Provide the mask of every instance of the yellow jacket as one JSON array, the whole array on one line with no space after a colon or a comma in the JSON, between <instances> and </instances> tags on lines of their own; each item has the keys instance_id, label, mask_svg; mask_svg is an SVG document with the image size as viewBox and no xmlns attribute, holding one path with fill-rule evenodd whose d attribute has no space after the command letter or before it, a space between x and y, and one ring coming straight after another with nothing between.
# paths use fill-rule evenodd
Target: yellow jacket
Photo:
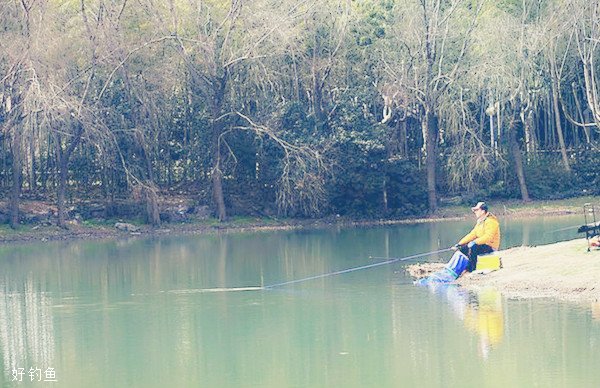
<instances>
[{"instance_id":1,"label":"yellow jacket","mask_svg":"<svg viewBox=\"0 0 600 388\"><path fill-rule=\"evenodd\" d=\"M498 220L493 214L489 213L484 219L478 221L473 230L461 239L458 244L463 245L473 241L479 245L489 245L496 251L500 245L500 229Z\"/></svg>"}]
</instances>

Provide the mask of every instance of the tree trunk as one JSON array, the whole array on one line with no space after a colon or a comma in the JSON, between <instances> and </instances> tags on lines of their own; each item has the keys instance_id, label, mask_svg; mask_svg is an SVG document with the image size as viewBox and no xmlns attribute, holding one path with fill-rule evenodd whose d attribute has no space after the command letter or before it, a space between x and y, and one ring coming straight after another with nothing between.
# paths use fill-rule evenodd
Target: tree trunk
<instances>
[{"instance_id":1,"label":"tree trunk","mask_svg":"<svg viewBox=\"0 0 600 388\"><path fill-rule=\"evenodd\" d=\"M291 53L292 57L292 63L294 76L293 83L295 101L300 104L300 94L301 96L300 87L300 82L298 72L298 68L297 59L294 51L292 49Z\"/></svg>"},{"instance_id":2,"label":"tree trunk","mask_svg":"<svg viewBox=\"0 0 600 388\"><path fill-rule=\"evenodd\" d=\"M566 148L560 115L559 106L559 102L557 86L553 79L552 84L552 92L554 113L556 128L557 133L560 147L561 154L564 167L567 172L571 172L571 169L566 150Z\"/></svg>"},{"instance_id":3,"label":"tree trunk","mask_svg":"<svg viewBox=\"0 0 600 388\"><path fill-rule=\"evenodd\" d=\"M426 135L426 159L427 181L428 200L429 212L434 214L437 210L436 174L437 160L437 150L438 126L437 117L432 113L430 109L426 109L425 116L421 124L424 126L423 131Z\"/></svg>"},{"instance_id":4,"label":"tree trunk","mask_svg":"<svg viewBox=\"0 0 600 388\"><path fill-rule=\"evenodd\" d=\"M214 167L212 173L213 199L215 202L217 209L217 215L220 222L225 221L227 217L223 191L222 180L222 173L218 162Z\"/></svg>"},{"instance_id":5,"label":"tree trunk","mask_svg":"<svg viewBox=\"0 0 600 388\"><path fill-rule=\"evenodd\" d=\"M160 227L161 224L159 204L157 190L158 192L157 186L152 181L148 181L146 186L143 187L144 197L146 205L147 221L150 224L154 227Z\"/></svg>"},{"instance_id":6,"label":"tree trunk","mask_svg":"<svg viewBox=\"0 0 600 388\"><path fill-rule=\"evenodd\" d=\"M227 80L227 74L224 74L221 78L215 81L214 94L212 104L212 140L213 162L213 167L211 173L212 190L213 198L217 211L218 220L222 222L226 220L227 215L224 197L222 178L223 178L221 162L220 148L220 137L223 131L223 125L220 119L222 112L225 87Z\"/></svg>"},{"instance_id":7,"label":"tree trunk","mask_svg":"<svg viewBox=\"0 0 600 388\"><path fill-rule=\"evenodd\" d=\"M408 144L407 137L408 139L407 130L407 120L398 120L396 125L398 141L399 145L398 150L400 154L400 157L404 158L408 157Z\"/></svg>"},{"instance_id":8,"label":"tree trunk","mask_svg":"<svg viewBox=\"0 0 600 388\"><path fill-rule=\"evenodd\" d=\"M67 182L67 170L68 162L64 156L61 156L59 164L59 185L57 191L57 197L58 219L58 226L64 229L67 229L66 225L65 208L65 198ZM57 146L60 147L60 144Z\"/></svg>"},{"instance_id":9,"label":"tree trunk","mask_svg":"<svg viewBox=\"0 0 600 388\"><path fill-rule=\"evenodd\" d=\"M77 124L76 132L73 139L64 152L62 150L61 139L60 135L57 135L56 143L57 151L57 157L59 168L59 183L57 191L58 224L59 227L66 229L66 217L65 200L67 187L68 167L71 155L79 143L83 132L83 127L81 124Z\"/></svg>"},{"instance_id":10,"label":"tree trunk","mask_svg":"<svg viewBox=\"0 0 600 388\"><path fill-rule=\"evenodd\" d=\"M42 162L40 159L40 166L42 170L40 174L41 188L44 195L47 191L47 184L49 176L49 172L51 168L52 143L52 136L48 135L46 138L46 154L43 162L44 166L42 167Z\"/></svg>"},{"instance_id":11,"label":"tree trunk","mask_svg":"<svg viewBox=\"0 0 600 388\"><path fill-rule=\"evenodd\" d=\"M11 217L10 218L10 225L12 229L16 229L19 224L19 202L20 198L22 173L21 168L21 161L22 157L21 152L21 135L20 128L15 126L13 130L12 158L13 156L12 165L12 184L10 200Z\"/></svg>"},{"instance_id":12,"label":"tree trunk","mask_svg":"<svg viewBox=\"0 0 600 388\"><path fill-rule=\"evenodd\" d=\"M0 180L0 187L5 188L3 187L8 187L7 176L7 168L6 159L5 142L3 137L0 137L0 157L1 161L0 172L1 175Z\"/></svg>"},{"instance_id":13,"label":"tree trunk","mask_svg":"<svg viewBox=\"0 0 600 388\"><path fill-rule=\"evenodd\" d=\"M110 218L114 214L115 202L115 175L113 167L104 167L104 188L105 195L104 202L104 218Z\"/></svg>"},{"instance_id":14,"label":"tree trunk","mask_svg":"<svg viewBox=\"0 0 600 388\"><path fill-rule=\"evenodd\" d=\"M154 183L155 180L153 166L152 167L152 162L148 154L145 143L141 143L146 141L141 139L140 139L140 144L142 156L145 162L146 166L147 175L149 180L150 181Z\"/></svg>"},{"instance_id":15,"label":"tree trunk","mask_svg":"<svg viewBox=\"0 0 600 388\"><path fill-rule=\"evenodd\" d=\"M494 150L494 155L496 152L495 134L494 125L494 119L493 114L490 114L489 116L490 130L490 145L493 150Z\"/></svg>"},{"instance_id":16,"label":"tree trunk","mask_svg":"<svg viewBox=\"0 0 600 388\"><path fill-rule=\"evenodd\" d=\"M321 75L319 71L314 69L313 65L313 72L312 76L313 80L313 96L312 101L316 124L318 130L320 130L324 127L327 120L324 112L323 111L322 92L323 94L321 79Z\"/></svg>"},{"instance_id":17,"label":"tree trunk","mask_svg":"<svg viewBox=\"0 0 600 388\"><path fill-rule=\"evenodd\" d=\"M514 118L512 118L508 129L509 135L510 151L513 157L514 161L522 199L525 202L530 202L530 199L525 178L523 163L522 158L521 151L518 144L514 127L515 126L515 122Z\"/></svg>"},{"instance_id":18,"label":"tree trunk","mask_svg":"<svg viewBox=\"0 0 600 388\"><path fill-rule=\"evenodd\" d=\"M146 172L147 178L142 189L143 191L143 196L146 207L146 222L154 227L160 227L161 225L158 193L158 188L155 182L156 179L153 166L152 161L149 155L145 138L142 136L137 136L137 138L141 152L146 168ZM169 181L168 184L170 188L171 186L170 176L168 176Z\"/></svg>"},{"instance_id":19,"label":"tree trunk","mask_svg":"<svg viewBox=\"0 0 600 388\"><path fill-rule=\"evenodd\" d=\"M528 160L530 160L531 155L535 150L535 146L534 135L531 129L532 114L533 114L532 110L527 108L521 108L519 114L523 125L525 140L525 152Z\"/></svg>"},{"instance_id":20,"label":"tree trunk","mask_svg":"<svg viewBox=\"0 0 600 388\"><path fill-rule=\"evenodd\" d=\"M582 109L581 104L579 100L577 91L576 84L574 81L572 84L572 91L578 114L579 120L582 123L586 123L587 121ZM589 145L591 143L590 128L584 125L583 129L586 139L586 145Z\"/></svg>"},{"instance_id":21,"label":"tree trunk","mask_svg":"<svg viewBox=\"0 0 600 388\"><path fill-rule=\"evenodd\" d=\"M35 139L35 134L31 140L29 151L30 151L30 156L31 162L29 174L29 190L33 195L36 191L36 170Z\"/></svg>"}]
</instances>

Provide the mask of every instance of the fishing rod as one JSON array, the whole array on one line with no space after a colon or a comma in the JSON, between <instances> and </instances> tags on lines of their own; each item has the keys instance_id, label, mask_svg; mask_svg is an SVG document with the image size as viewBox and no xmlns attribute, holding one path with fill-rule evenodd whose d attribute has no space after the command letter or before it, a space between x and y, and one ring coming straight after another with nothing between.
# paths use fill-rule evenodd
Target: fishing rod
<instances>
[{"instance_id":1,"label":"fishing rod","mask_svg":"<svg viewBox=\"0 0 600 388\"><path fill-rule=\"evenodd\" d=\"M557 229L544 232L544 234L554 233L556 232L565 231L567 230L576 229L580 227L579 225L575 225L577 226L573 226Z\"/></svg>"},{"instance_id":2,"label":"fishing rod","mask_svg":"<svg viewBox=\"0 0 600 388\"><path fill-rule=\"evenodd\" d=\"M271 289L276 287L280 287L288 285L326 277L338 275L348 273L380 266L402 261L406 261L420 257L432 255L452 250L452 248L445 248L445 249L429 252L398 258L387 258L383 261L375 263L332 272L313 276L301 279L294 280L275 284L263 287L266 289ZM374 258L370 257L372 259Z\"/></svg>"},{"instance_id":3,"label":"fishing rod","mask_svg":"<svg viewBox=\"0 0 600 388\"><path fill-rule=\"evenodd\" d=\"M584 226L579 225L562 228L544 232L545 234L574 229L582 229L582 230L594 228L600 226L600 222L596 223L591 223L583 225Z\"/></svg>"},{"instance_id":4,"label":"fishing rod","mask_svg":"<svg viewBox=\"0 0 600 388\"><path fill-rule=\"evenodd\" d=\"M454 248L446 248L444 249L397 258L369 257L371 259L384 259L386 260L374 263L332 272L321 274L299 279L262 286L235 287L229 288L211 288L191 290L174 290L169 292L176 293L189 293L212 292L225 292L248 291L270 290L276 288L322 278L348 273L376 267L391 264L397 262L406 261L422 257L438 254L452 250Z\"/></svg>"}]
</instances>

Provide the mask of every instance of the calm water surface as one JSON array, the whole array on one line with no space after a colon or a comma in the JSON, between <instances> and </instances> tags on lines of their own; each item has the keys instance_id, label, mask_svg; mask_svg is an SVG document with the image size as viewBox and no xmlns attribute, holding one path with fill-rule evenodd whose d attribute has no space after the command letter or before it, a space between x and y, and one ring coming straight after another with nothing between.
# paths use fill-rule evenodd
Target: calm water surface
<instances>
[{"instance_id":1,"label":"calm water surface","mask_svg":"<svg viewBox=\"0 0 600 388\"><path fill-rule=\"evenodd\" d=\"M235 292L203 292L203 289L269 285L372 263L370 256L399 257L448 247L473 227L470 221L368 228L233 234L94 242L47 243L0 247L0 310L1 386L120 387L567 387L600 387L600 304L577 306L543 300L509 301L492 289L473 294L452 286L431 289L414 287L404 272L405 262L299 283L270 290ZM525 244L534 245L578 237L574 230L554 231L582 223L581 217L565 217L503 222L503 247ZM447 261L449 254L420 260Z\"/></svg>"}]
</instances>

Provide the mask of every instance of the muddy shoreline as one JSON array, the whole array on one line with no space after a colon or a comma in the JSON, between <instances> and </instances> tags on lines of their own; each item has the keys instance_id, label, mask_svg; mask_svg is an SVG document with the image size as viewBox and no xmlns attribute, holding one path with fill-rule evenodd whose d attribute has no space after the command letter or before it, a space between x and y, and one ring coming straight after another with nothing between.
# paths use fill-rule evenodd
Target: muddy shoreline
<instances>
[{"instance_id":1,"label":"muddy shoreline","mask_svg":"<svg viewBox=\"0 0 600 388\"><path fill-rule=\"evenodd\" d=\"M137 236L192 235L234 232L249 232L328 228L333 227L369 227L406 224L423 223L470 219L470 215L462 216L451 215L453 216L440 216L425 218L393 220L354 220L342 219L288 220L258 219L241 223L230 222L206 224L202 222L180 223L165 223L159 228L155 228L145 225L139 225L137 232L127 232L118 230L112 225L91 226L71 224L66 230L53 225L37 225L29 227L25 226L13 231L6 228L0 231L0 245L33 242L108 239ZM537 213L528 211L523 213L513 213L502 217L513 218L522 218L545 215L549 216L568 215L575 213L565 211L553 212L541 211Z\"/></svg>"},{"instance_id":2,"label":"muddy shoreline","mask_svg":"<svg viewBox=\"0 0 600 388\"><path fill-rule=\"evenodd\" d=\"M301 229L314 229L336 227L368 227L390 225L422 223L468 219L472 218L468 206L444 206L434 216L418 218L396 219L357 220L340 217L331 217L320 219L300 219L250 218L219 223L214 220L201 220L197 221L164 223L161 228L153 228L147 225L136 225L136 232L126 232L117 230L114 226L114 222L93 223L85 222L71 222L67 230L53 225L24 225L16 230L12 230L5 225L0 230L0 245L41 241L56 241L110 239L137 236L191 235L233 232L270 231ZM524 204L517 201L510 201L492 204L492 212L503 218L523 218L537 216L550 216L569 215L581 213L581 202L590 201L599 202L599 197L587 197L570 200L554 201L540 201ZM129 222L126 220L117 220L121 222Z\"/></svg>"}]
</instances>

